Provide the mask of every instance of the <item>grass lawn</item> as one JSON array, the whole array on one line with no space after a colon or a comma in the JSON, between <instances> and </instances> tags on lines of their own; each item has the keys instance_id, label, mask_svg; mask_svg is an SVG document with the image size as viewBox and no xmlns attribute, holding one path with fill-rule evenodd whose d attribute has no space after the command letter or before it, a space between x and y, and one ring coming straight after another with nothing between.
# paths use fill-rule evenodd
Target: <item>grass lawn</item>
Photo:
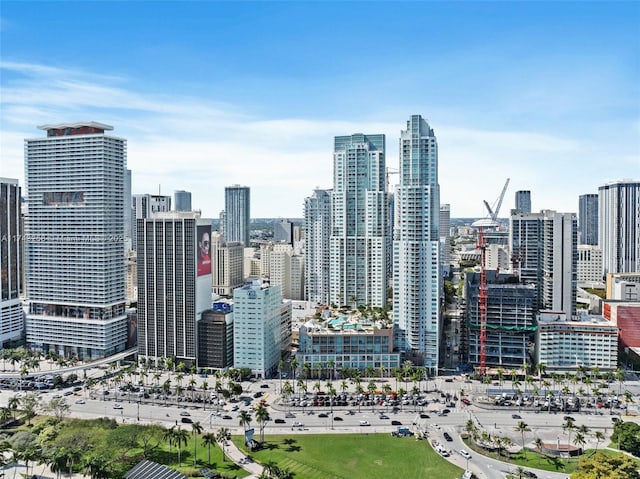
<instances>
[{"instance_id":1,"label":"grass lawn","mask_svg":"<svg viewBox=\"0 0 640 479\"><path fill-rule=\"evenodd\" d=\"M413 438L397 438L387 434L342 434L334 435L321 434L317 435L297 435L293 436L281 435L265 436L265 448L250 454L253 459L261 463L272 461L281 468L289 470L294 473L296 479L328 479L333 478L368 479L396 477L406 479L420 478L447 479L459 478L463 471L436 454L425 440L418 441ZM242 436L234 436L233 441L242 450L249 454L244 445Z\"/></svg>"}]
</instances>

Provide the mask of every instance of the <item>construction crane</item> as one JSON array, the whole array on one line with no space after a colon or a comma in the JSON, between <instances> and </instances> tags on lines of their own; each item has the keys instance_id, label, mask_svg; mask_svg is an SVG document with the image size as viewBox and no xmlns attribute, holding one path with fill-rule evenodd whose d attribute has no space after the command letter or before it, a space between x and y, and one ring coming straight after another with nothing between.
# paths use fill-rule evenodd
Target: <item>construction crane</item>
<instances>
[{"instance_id":1,"label":"construction crane","mask_svg":"<svg viewBox=\"0 0 640 479\"><path fill-rule=\"evenodd\" d=\"M507 178L501 193L500 195L494 204L493 209L485 199L484 204L488 211L491 220L496 221L508 186L511 178Z\"/></svg>"}]
</instances>

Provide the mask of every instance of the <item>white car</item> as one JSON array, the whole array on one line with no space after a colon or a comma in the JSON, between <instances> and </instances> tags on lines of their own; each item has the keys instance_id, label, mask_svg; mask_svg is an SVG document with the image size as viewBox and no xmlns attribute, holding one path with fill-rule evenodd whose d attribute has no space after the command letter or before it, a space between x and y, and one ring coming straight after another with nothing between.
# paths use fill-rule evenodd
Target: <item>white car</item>
<instances>
[{"instance_id":1,"label":"white car","mask_svg":"<svg viewBox=\"0 0 640 479\"><path fill-rule=\"evenodd\" d=\"M77 399L75 402L75 404L84 404L87 402L83 399Z\"/></svg>"},{"instance_id":2,"label":"white car","mask_svg":"<svg viewBox=\"0 0 640 479\"><path fill-rule=\"evenodd\" d=\"M292 428L303 428L303 424L301 422L297 421L295 421L292 426Z\"/></svg>"},{"instance_id":3,"label":"white car","mask_svg":"<svg viewBox=\"0 0 640 479\"><path fill-rule=\"evenodd\" d=\"M114 403L113 409L123 409L122 405L117 403L115 405Z\"/></svg>"},{"instance_id":4,"label":"white car","mask_svg":"<svg viewBox=\"0 0 640 479\"><path fill-rule=\"evenodd\" d=\"M363 420L362 420L359 422L360 426L370 426L370 425L369 421Z\"/></svg>"},{"instance_id":5,"label":"white car","mask_svg":"<svg viewBox=\"0 0 640 479\"><path fill-rule=\"evenodd\" d=\"M463 449L462 448L459 452L463 457L467 459L471 459L471 457L470 453Z\"/></svg>"},{"instance_id":6,"label":"white car","mask_svg":"<svg viewBox=\"0 0 640 479\"><path fill-rule=\"evenodd\" d=\"M181 411L180 414L180 416L184 416L185 417L190 416L190 413L186 411Z\"/></svg>"}]
</instances>

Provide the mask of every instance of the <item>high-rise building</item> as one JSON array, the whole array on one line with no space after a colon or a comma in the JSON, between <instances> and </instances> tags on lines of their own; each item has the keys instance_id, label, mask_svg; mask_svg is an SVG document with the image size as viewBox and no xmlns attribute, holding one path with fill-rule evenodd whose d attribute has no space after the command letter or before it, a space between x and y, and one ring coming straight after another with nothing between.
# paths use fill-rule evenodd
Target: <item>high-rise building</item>
<instances>
[{"instance_id":1,"label":"high-rise building","mask_svg":"<svg viewBox=\"0 0 640 479\"><path fill-rule=\"evenodd\" d=\"M438 173L438 147L434 131L420 115L412 115L407 123L407 129L401 132L400 143L400 183L395 192L395 222L393 259L394 263L393 286L393 309L395 333L395 347L404 352L406 358L433 371L437 371L439 352L439 306L441 297L440 270L439 264L440 234L439 228L440 212Z\"/></svg>"},{"instance_id":2,"label":"high-rise building","mask_svg":"<svg viewBox=\"0 0 640 479\"><path fill-rule=\"evenodd\" d=\"M516 211L525 214L531 213L531 192L528 190L522 190L520 191L516 191L515 196L515 207Z\"/></svg>"},{"instance_id":3,"label":"high-rise building","mask_svg":"<svg viewBox=\"0 0 640 479\"><path fill-rule=\"evenodd\" d=\"M244 262L244 246L238 242L226 242L221 234L213 233L211 239L211 248L213 292L218 295L232 297L234 289L244 284L244 274L243 270Z\"/></svg>"},{"instance_id":4,"label":"high-rise building","mask_svg":"<svg viewBox=\"0 0 640 479\"><path fill-rule=\"evenodd\" d=\"M17 179L0 178L0 349L6 343L20 339L24 331L24 318L22 302L20 296L23 292L24 285L23 270L23 242L21 212L21 190Z\"/></svg>"},{"instance_id":5,"label":"high-rise building","mask_svg":"<svg viewBox=\"0 0 640 479\"><path fill-rule=\"evenodd\" d=\"M174 211L191 211L192 209L191 192L182 190L174 190Z\"/></svg>"},{"instance_id":6,"label":"high-rise building","mask_svg":"<svg viewBox=\"0 0 640 479\"><path fill-rule=\"evenodd\" d=\"M26 325L26 339L29 346L42 351L53 351L64 356L75 355L81 358L101 358L124 350L127 338L127 318L125 310L124 212L126 152L126 140L104 133L114 127L95 122L39 126L48 133L46 137L25 139L25 162L28 215L26 225L27 294L29 302Z\"/></svg>"},{"instance_id":7,"label":"high-rise building","mask_svg":"<svg viewBox=\"0 0 640 479\"><path fill-rule=\"evenodd\" d=\"M288 349L291 338L291 302L283 303L280 286L270 286L257 280L234 291L234 368L248 368L257 376L265 378L271 377L276 373L279 361Z\"/></svg>"},{"instance_id":8,"label":"high-rise building","mask_svg":"<svg viewBox=\"0 0 640 479\"><path fill-rule=\"evenodd\" d=\"M225 223L224 230L224 236L227 242L242 242L247 248L250 244L250 188L245 186L235 185L225 188L225 212L224 219Z\"/></svg>"},{"instance_id":9,"label":"high-rise building","mask_svg":"<svg viewBox=\"0 0 640 479\"><path fill-rule=\"evenodd\" d=\"M135 234L136 223L138 219L143 219L150 218L157 214L171 211L171 196L164 195L142 194L137 194L132 196L132 207L134 212L134 216L132 244L134 250L136 248L137 234Z\"/></svg>"},{"instance_id":10,"label":"high-rise building","mask_svg":"<svg viewBox=\"0 0 640 479\"><path fill-rule=\"evenodd\" d=\"M387 302L388 276L387 271L388 249L388 195L386 190L385 135L373 135L355 134L350 136L337 136L334 141L334 183L332 201L332 219L330 243L330 302L339 305L366 305L383 308Z\"/></svg>"},{"instance_id":11,"label":"high-rise building","mask_svg":"<svg viewBox=\"0 0 640 479\"><path fill-rule=\"evenodd\" d=\"M575 315L577 282L577 221L574 213L559 213L549 210L544 210L539 213L524 214L515 212L510 219L510 240L513 270L523 282L535 283L536 287L536 304L537 310L543 309L566 313L569 318Z\"/></svg>"},{"instance_id":12,"label":"high-rise building","mask_svg":"<svg viewBox=\"0 0 640 479\"><path fill-rule=\"evenodd\" d=\"M598 246L586 245L578 245L577 276L577 283L582 286L594 287L603 283L602 268L602 251Z\"/></svg>"},{"instance_id":13,"label":"high-rise building","mask_svg":"<svg viewBox=\"0 0 640 479\"><path fill-rule=\"evenodd\" d=\"M213 304L213 309L202 312L202 317L198 324L198 367L203 368L208 368L225 369L233 367L233 302L219 301Z\"/></svg>"},{"instance_id":14,"label":"high-rise building","mask_svg":"<svg viewBox=\"0 0 640 479\"><path fill-rule=\"evenodd\" d=\"M599 187L599 195L598 208L599 220L598 224L599 232L599 238L598 242L603 254L603 273L612 273L635 272L640 271L640 181L628 180L620 180Z\"/></svg>"},{"instance_id":15,"label":"high-rise building","mask_svg":"<svg viewBox=\"0 0 640 479\"><path fill-rule=\"evenodd\" d=\"M579 196L579 202L578 225L579 225L578 236L579 244L584 245L590 245L594 246L598 245L598 194L586 194Z\"/></svg>"},{"instance_id":16,"label":"high-rise building","mask_svg":"<svg viewBox=\"0 0 640 479\"><path fill-rule=\"evenodd\" d=\"M280 219L274 223L273 241L277 243L280 242L291 244L293 247L293 223L286 219Z\"/></svg>"},{"instance_id":17,"label":"high-rise building","mask_svg":"<svg viewBox=\"0 0 640 479\"><path fill-rule=\"evenodd\" d=\"M194 212L169 212L137 220L138 265L138 356L154 360L160 358L174 358L197 367L197 323L201 318L203 311L211 309L211 289L212 285L210 240L211 236L211 220L199 218L199 214Z\"/></svg>"},{"instance_id":18,"label":"high-rise building","mask_svg":"<svg viewBox=\"0 0 640 479\"><path fill-rule=\"evenodd\" d=\"M440 255L443 275L448 276L450 271L451 256L450 233L450 204L442 204L440 207L439 228L440 240Z\"/></svg>"},{"instance_id":19,"label":"high-rise building","mask_svg":"<svg viewBox=\"0 0 640 479\"><path fill-rule=\"evenodd\" d=\"M312 196L305 198L304 204L305 234L304 275L305 299L313 304L329 305L329 293L330 277L329 273L330 255L331 215L331 190L316 189Z\"/></svg>"},{"instance_id":20,"label":"high-rise building","mask_svg":"<svg viewBox=\"0 0 640 479\"><path fill-rule=\"evenodd\" d=\"M133 208L132 193L132 173L130 169L126 169L125 174L124 201L124 224L125 246L125 252L127 252L133 248L133 241L132 239L135 234L135 212Z\"/></svg>"}]
</instances>

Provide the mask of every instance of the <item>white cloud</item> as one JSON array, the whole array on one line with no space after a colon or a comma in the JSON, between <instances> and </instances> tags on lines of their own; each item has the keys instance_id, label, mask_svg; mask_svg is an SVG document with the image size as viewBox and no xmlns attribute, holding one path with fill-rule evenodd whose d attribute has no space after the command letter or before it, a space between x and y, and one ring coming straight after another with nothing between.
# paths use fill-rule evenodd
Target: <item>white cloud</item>
<instances>
[{"instance_id":1,"label":"white cloud","mask_svg":"<svg viewBox=\"0 0 640 479\"><path fill-rule=\"evenodd\" d=\"M257 217L301 217L304 197L310 195L315 187L331 188L333 136L357 133L385 133L387 137L387 165L397 168L399 131L405 126L406 118L416 111L407 111L405 117L387 122L363 122L348 119L319 121L308 118L257 118L229 103L217 103L211 99L146 93L134 90L126 78L30 64L5 62L0 64L4 73L1 115L0 145L2 149L2 176L23 178L23 138L41 136L34 126L45 123L93 120L115 125L113 134L128 138L128 165L133 171L133 192L156 192L159 184L166 194L178 189L192 190L194 207L202 209L205 216L216 217L223 206L224 186L239 183L252 188L252 216ZM564 137L553 131L506 131L484 130L457 124L442 125L432 115L430 119L438 137L441 201L451 203L453 216L483 216L482 199L493 203L508 176L512 183L503 204L503 216L513 205L513 192L517 189L531 189L534 209L548 208L564 211L576 211L578 195L596 190L604 181L602 167L607 164L606 176L634 176L628 169L638 162L638 155L615 145L603 145L596 139Z\"/></svg>"}]
</instances>

